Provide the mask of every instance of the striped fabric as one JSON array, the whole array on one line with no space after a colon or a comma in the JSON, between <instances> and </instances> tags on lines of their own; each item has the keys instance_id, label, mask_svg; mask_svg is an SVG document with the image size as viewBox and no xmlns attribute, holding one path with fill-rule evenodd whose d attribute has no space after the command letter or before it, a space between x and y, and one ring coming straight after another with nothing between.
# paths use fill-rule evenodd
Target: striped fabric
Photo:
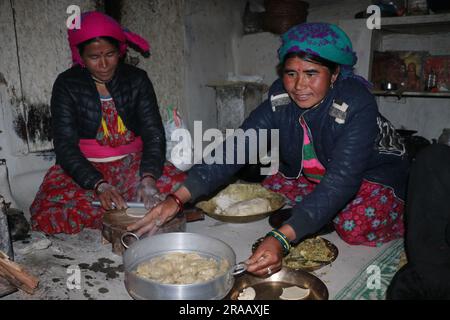
<instances>
[{"instance_id":1,"label":"striped fabric","mask_svg":"<svg viewBox=\"0 0 450 320\"><path fill-rule=\"evenodd\" d=\"M326 170L317 158L312 140L312 136L310 131L303 117L300 117L299 121L303 129L304 134L303 149L303 173L306 178L312 182L319 183L325 174Z\"/></svg>"}]
</instances>

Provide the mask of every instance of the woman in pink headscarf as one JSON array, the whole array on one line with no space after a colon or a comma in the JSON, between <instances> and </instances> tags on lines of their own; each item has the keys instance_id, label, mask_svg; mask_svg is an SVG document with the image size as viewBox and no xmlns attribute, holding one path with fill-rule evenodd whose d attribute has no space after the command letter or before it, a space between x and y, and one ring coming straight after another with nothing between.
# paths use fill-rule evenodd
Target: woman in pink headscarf
<instances>
[{"instance_id":1,"label":"woman in pink headscarf","mask_svg":"<svg viewBox=\"0 0 450 320\"><path fill-rule=\"evenodd\" d=\"M101 218L106 209L126 208L126 201L142 201L149 210L163 193L169 193L176 182L184 180L184 174L176 172L173 166L165 165L165 139L164 130L153 86L146 72L123 62L129 43L148 55L149 46L146 40L124 28L112 18L100 12L86 12L81 17L80 29L68 29L68 38L72 54L73 66L59 75L54 83L51 100L52 122L56 164L49 169L30 209L33 229L49 233L77 233L84 227L101 228ZM91 206L93 200L100 200L102 207Z\"/></svg>"}]
</instances>

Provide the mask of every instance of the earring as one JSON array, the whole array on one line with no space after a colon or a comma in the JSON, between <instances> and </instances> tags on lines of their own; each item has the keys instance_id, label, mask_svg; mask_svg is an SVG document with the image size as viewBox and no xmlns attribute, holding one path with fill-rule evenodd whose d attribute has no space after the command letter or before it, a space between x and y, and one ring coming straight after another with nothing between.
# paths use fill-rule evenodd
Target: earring
<instances>
[{"instance_id":1,"label":"earring","mask_svg":"<svg viewBox=\"0 0 450 320\"><path fill-rule=\"evenodd\" d=\"M333 81L330 85L330 88L333 89L334 87L334 83Z\"/></svg>"}]
</instances>

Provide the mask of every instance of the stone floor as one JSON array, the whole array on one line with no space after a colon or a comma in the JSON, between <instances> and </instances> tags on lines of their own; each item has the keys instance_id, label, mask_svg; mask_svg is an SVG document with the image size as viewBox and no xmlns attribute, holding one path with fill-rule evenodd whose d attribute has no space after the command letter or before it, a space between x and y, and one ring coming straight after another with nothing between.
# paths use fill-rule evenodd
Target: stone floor
<instances>
[{"instance_id":1,"label":"stone floor","mask_svg":"<svg viewBox=\"0 0 450 320\"><path fill-rule=\"evenodd\" d=\"M64 235L46 236L41 233L33 232L27 241L14 242L15 260L40 279L40 285L33 296L20 291L1 298L6 300L39 299L60 300L58 299L97 300L114 300L131 299L125 288L122 257L112 253L111 244L102 244L101 234L99 230L84 229L81 233L74 235ZM376 248L360 246L351 246L342 241L335 232L323 237L336 245L339 251L338 257L333 263L318 270L313 273L327 285L330 300L358 274L379 254L389 246L389 244ZM206 216L205 220L188 223L186 231L199 233L221 239L232 247L236 254L237 262L246 260L250 254L252 245L256 239L266 234L271 228L267 219L257 221L249 223L235 224L221 222Z\"/></svg>"},{"instance_id":2,"label":"stone floor","mask_svg":"<svg viewBox=\"0 0 450 320\"><path fill-rule=\"evenodd\" d=\"M76 235L64 235L46 236L41 233L33 232L27 241L19 241L14 243L15 261L21 264L31 273L40 279L40 285L33 296L20 291L2 298L7 300L36 299L46 299L50 300L69 299L83 300L88 299L131 299L124 286L122 258L112 253L111 246L102 244L101 239L101 231L87 229Z\"/></svg>"}]
</instances>

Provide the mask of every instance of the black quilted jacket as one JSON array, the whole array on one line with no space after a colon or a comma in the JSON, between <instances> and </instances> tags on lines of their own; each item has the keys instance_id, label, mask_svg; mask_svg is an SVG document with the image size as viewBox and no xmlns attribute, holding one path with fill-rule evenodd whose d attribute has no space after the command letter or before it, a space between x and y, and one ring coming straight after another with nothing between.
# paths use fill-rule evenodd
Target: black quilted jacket
<instances>
[{"instance_id":1,"label":"black quilted jacket","mask_svg":"<svg viewBox=\"0 0 450 320\"><path fill-rule=\"evenodd\" d=\"M102 178L102 174L83 156L78 145L80 139L94 139L101 124L101 104L99 94L88 70L79 66L75 66L60 74L54 83L51 100L51 107L54 145L56 156L56 161L83 189L93 189L96 182ZM165 157L165 140L164 129L158 107L155 93L152 84L145 71L127 64L119 64L112 80L105 85L113 98L118 113L124 122L125 126L143 140L143 154L139 172L147 172L152 174L157 178L161 176Z\"/></svg>"}]
</instances>

